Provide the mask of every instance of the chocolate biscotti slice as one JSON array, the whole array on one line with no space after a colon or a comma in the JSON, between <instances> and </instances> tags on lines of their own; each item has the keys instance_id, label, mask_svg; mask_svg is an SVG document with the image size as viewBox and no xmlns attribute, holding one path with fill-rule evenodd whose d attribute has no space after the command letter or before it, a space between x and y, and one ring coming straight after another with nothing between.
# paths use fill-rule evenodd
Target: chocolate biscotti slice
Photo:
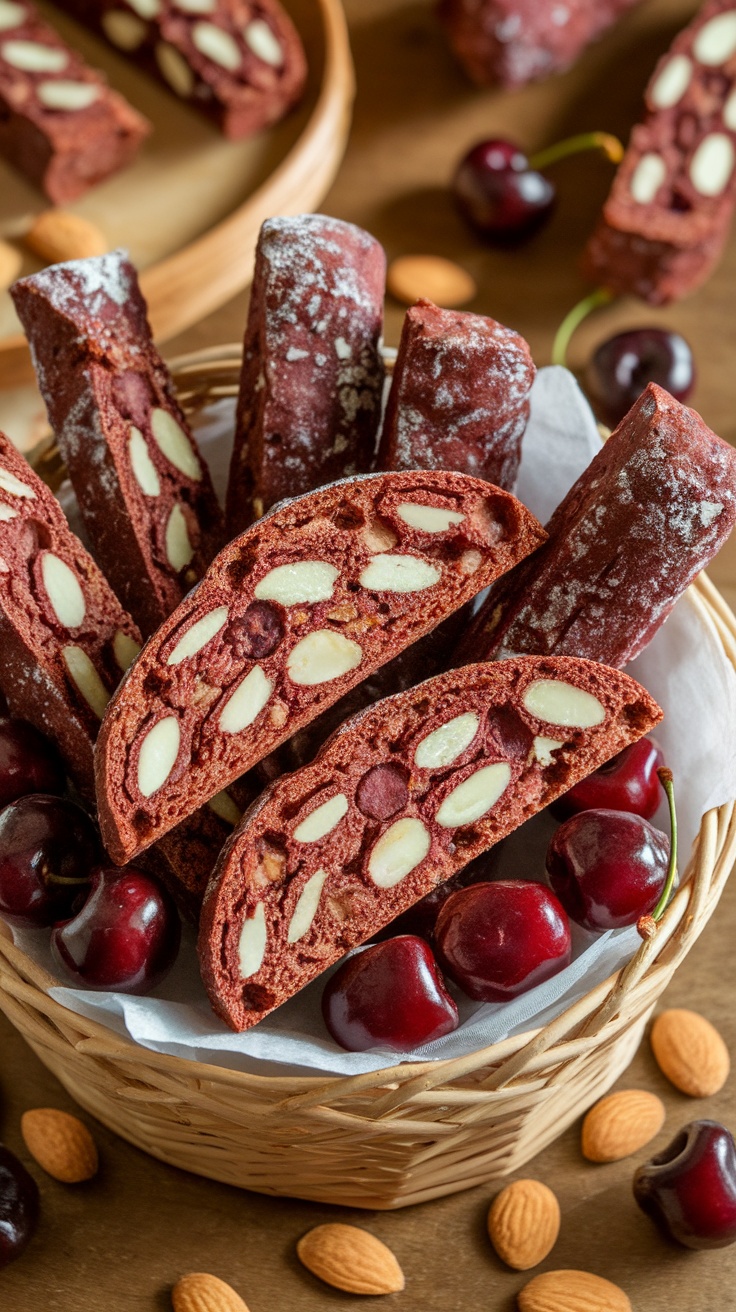
<instances>
[{"instance_id":1,"label":"chocolate biscotti slice","mask_svg":"<svg viewBox=\"0 0 736 1312\"><path fill-rule=\"evenodd\" d=\"M50 200L58 205L72 201L131 162L150 131L150 124L61 38L28 0L2 0L0 7L0 154L43 190Z\"/></svg>"},{"instance_id":2,"label":"chocolate biscotti slice","mask_svg":"<svg viewBox=\"0 0 736 1312\"><path fill-rule=\"evenodd\" d=\"M541 543L544 535L536 520L513 496L478 480L452 473L414 472L370 475L338 483L280 506L221 551L206 575L147 644L107 710L96 753L98 807L105 845L116 860L130 859L256 763L350 689L430 630Z\"/></svg>"},{"instance_id":3,"label":"chocolate biscotti slice","mask_svg":"<svg viewBox=\"0 0 736 1312\"><path fill-rule=\"evenodd\" d=\"M439 15L454 53L469 76L479 85L497 82L506 87L516 87L564 70L574 63L588 45L601 36L624 13L641 0L566 0L558 5L544 0L440 0Z\"/></svg>"},{"instance_id":4,"label":"chocolate biscotti slice","mask_svg":"<svg viewBox=\"0 0 736 1312\"><path fill-rule=\"evenodd\" d=\"M278 0L56 0L60 7L109 41L118 51L129 55L134 64L159 80L176 96L214 121L229 139L242 138L280 120L301 98L306 78L306 62L302 42L292 22Z\"/></svg>"},{"instance_id":5,"label":"chocolate biscotti slice","mask_svg":"<svg viewBox=\"0 0 736 1312\"><path fill-rule=\"evenodd\" d=\"M710 0L674 41L669 51L658 63L645 94L646 118L635 130L615 178L600 221L586 248L583 267L589 276L618 294L634 294L654 305L665 304L686 295L704 282L721 256L731 226L736 198L736 8L731 0Z\"/></svg>"},{"instance_id":6,"label":"chocolate biscotti slice","mask_svg":"<svg viewBox=\"0 0 736 1312\"><path fill-rule=\"evenodd\" d=\"M200 924L199 951L202 974L214 1010L236 1031L249 1028L355 946L359 945L628 744L650 730L663 714L648 693L629 677L591 662L566 658L523 658L498 664L481 664L446 673L375 705L341 727L312 764L275 782L251 807L224 850L205 898Z\"/></svg>"},{"instance_id":7,"label":"chocolate biscotti slice","mask_svg":"<svg viewBox=\"0 0 736 1312\"><path fill-rule=\"evenodd\" d=\"M145 636L154 631L201 576L224 541L223 519L209 476L179 405L167 367L154 346L135 269L121 250L106 255L52 266L15 284L11 293L28 338L47 412L73 484L91 546L104 573Z\"/></svg>"},{"instance_id":8,"label":"chocolate biscotti slice","mask_svg":"<svg viewBox=\"0 0 736 1312\"><path fill-rule=\"evenodd\" d=\"M520 461L521 443L529 415L529 395L536 371L528 346L520 335L487 317L467 312L442 309L423 299L406 312L382 430L377 463L380 469L449 469L483 478L502 488L513 491Z\"/></svg>"},{"instance_id":9,"label":"chocolate biscotti slice","mask_svg":"<svg viewBox=\"0 0 736 1312\"><path fill-rule=\"evenodd\" d=\"M488 597L455 654L456 663L538 653L587 657L614 666L623 666L642 651L669 614L681 594L718 551L736 522L736 450L712 433L697 413L679 403L661 388L651 383L558 507L547 526L548 540L529 564L521 563Z\"/></svg>"},{"instance_id":10,"label":"chocolate biscotti slice","mask_svg":"<svg viewBox=\"0 0 736 1312\"><path fill-rule=\"evenodd\" d=\"M231 537L283 498L308 492L344 476L369 470L373 462L381 409L383 366L379 350L383 319L385 256L381 245L359 227L321 214L267 219L259 236L246 334L234 444L227 497L227 524Z\"/></svg>"}]
</instances>

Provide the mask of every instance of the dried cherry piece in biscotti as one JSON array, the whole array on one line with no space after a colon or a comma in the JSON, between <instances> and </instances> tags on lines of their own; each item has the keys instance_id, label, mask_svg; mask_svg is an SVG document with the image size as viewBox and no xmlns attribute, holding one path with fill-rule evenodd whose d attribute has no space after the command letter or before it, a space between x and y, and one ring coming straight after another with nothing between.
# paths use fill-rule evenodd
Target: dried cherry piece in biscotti
<instances>
[{"instance_id":1,"label":"dried cherry piece in biscotti","mask_svg":"<svg viewBox=\"0 0 736 1312\"><path fill-rule=\"evenodd\" d=\"M254 601L245 611L240 621L233 638L233 645L239 654L254 660L259 660L272 654L283 640L285 629L284 619L278 608L267 601Z\"/></svg>"},{"instance_id":2,"label":"dried cherry piece in biscotti","mask_svg":"<svg viewBox=\"0 0 736 1312\"><path fill-rule=\"evenodd\" d=\"M651 729L662 713L647 693L628 676L594 662L562 657L523 657L451 671L367 708L337 731L311 764L274 782L250 810L224 850L204 899L198 943L203 979L216 1012L236 1030L247 1029L350 950L370 938L492 846L623 747ZM496 714L512 708L529 724L535 749L525 758L482 752L471 762L463 751L453 761L439 753L439 764L413 769L417 743L472 713L472 718L491 725ZM356 798L366 773L389 762L403 763L412 780L404 809L379 822L363 815Z\"/></svg>"},{"instance_id":3,"label":"dried cherry piece in biscotti","mask_svg":"<svg viewBox=\"0 0 736 1312\"><path fill-rule=\"evenodd\" d=\"M377 820L387 820L405 807L409 795L405 768L388 762L375 765L361 778L356 791L356 803L363 816Z\"/></svg>"}]
</instances>

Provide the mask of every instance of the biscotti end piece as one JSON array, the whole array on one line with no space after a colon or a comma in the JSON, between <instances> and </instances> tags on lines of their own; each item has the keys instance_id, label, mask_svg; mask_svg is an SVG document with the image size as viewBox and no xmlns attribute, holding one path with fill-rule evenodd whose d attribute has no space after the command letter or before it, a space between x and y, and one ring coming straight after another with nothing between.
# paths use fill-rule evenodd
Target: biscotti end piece
<instances>
[{"instance_id":1,"label":"biscotti end piece","mask_svg":"<svg viewBox=\"0 0 736 1312\"><path fill-rule=\"evenodd\" d=\"M16 282L11 293L27 336L48 415L73 485L93 552L119 598L146 636L155 630L202 575L224 540L223 520L210 477L177 400L169 372L153 342L136 271L123 251L56 265Z\"/></svg>"},{"instance_id":2,"label":"biscotti end piece","mask_svg":"<svg viewBox=\"0 0 736 1312\"><path fill-rule=\"evenodd\" d=\"M246 333L235 437L227 497L227 527L231 537L282 499L301 494L372 467L380 415L383 369L379 348L382 330L385 265L384 250L374 238L354 225L320 214L268 219L260 232Z\"/></svg>"},{"instance_id":3,"label":"biscotti end piece","mask_svg":"<svg viewBox=\"0 0 736 1312\"><path fill-rule=\"evenodd\" d=\"M275 782L251 807L223 851L204 901L198 942L202 976L215 1012L236 1031L250 1028L351 949L356 947L629 743L651 730L663 714L649 694L629 677L595 663L566 658L523 658L451 671L376 704L339 728L312 764Z\"/></svg>"},{"instance_id":4,"label":"biscotti end piece","mask_svg":"<svg viewBox=\"0 0 736 1312\"><path fill-rule=\"evenodd\" d=\"M427 300L419 300L405 315L382 431L377 464L381 469L449 469L479 477L510 491L515 485L521 454L521 444L529 414L529 393L536 373L529 349L523 337L492 319L467 312L441 309Z\"/></svg>"},{"instance_id":5,"label":"biscotti end piece","mask_svg":"<svg viewBox=\"0 0 736 1312\"><path fill-rule=\"evenodd\" d=\"M107 712L96 750L98 807L104 842L116 861L129 860L306 725L341 696L441 622L540 543L545 535L535 519L512 495L464 475L426 471L369 475L339 483L280 506L223 549L204 578L148 642Z\"/></svg>"},{"instance_id":6,"label":"biscotti end piece","mask_svg":"<svg viewBox=\"0 0 736 1312\"><path fill-rule=\"evenodd\" d=\"M651 383L564 499L547 525L548 541L529 563L522 562L488 597L455 655L458 663L531 653L582 656L619 668L644 650L682 593L718 551L736 522L736 451L707 427L698 414L675 400L661 388Z\"/></svg>"},{"instance_id":7,"label":"biscotti end piece","mask_svg":"<svg viewBox=\"0 0 736 1312\"><path fill-rule=\"evenodd\" d=\"M30 0L5 0L1 17L0 46L0 154L39 186L56 205L70 202L130 163L148 134L151 125L108 85L104 77L87 65L42 18Z\"/></svg>"}]
</instances>

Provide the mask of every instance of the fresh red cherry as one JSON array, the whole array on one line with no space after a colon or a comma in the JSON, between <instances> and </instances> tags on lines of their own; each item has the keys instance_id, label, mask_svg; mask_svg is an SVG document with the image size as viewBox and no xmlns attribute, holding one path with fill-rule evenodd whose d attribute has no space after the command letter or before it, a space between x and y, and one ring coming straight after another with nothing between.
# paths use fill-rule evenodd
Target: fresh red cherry
<instances>
[{"instance_id":1,"label":"fresh red cherry","mask_svg":"<svg viewBox=\"0 0 736 1312\"><path fill-rule=\"evenodd\" d=\"M92 820L77 804L68 799L38 794L19 798L0 812L0 912L15 923L32 926L47 926L71 914L75 901L89 883L93 866L99 861L101 851L97 831Z\"/></svg>"},{"instance_id":2,"label":"fresh red cherry","mask_svg":"<svg viewBox=\"0 0 736 1312\"><path fill-rule=\"evenodd\" d=\"M37 1228L39 1213L39 1192L35 1181L15 1155L4 1146L0 1144L0 1270L20 1257L32 1238Z\"/></svg>"},{"instance_id":3,"label":"fresh red cherry","mask_svg":"<svg viewBox=\"0 0 736 1312\"><path fill-rule=\"evenodd\" d=\"M530 235L544 223L552 212L556 197L555 188L549 180L530 166L528 159L513 143L500 139L491 139L476 144L462 159L454 175L452 186L454 196L461 213L482 236L493 239L523 238Z\"/></svg>"},{"instance_id":4,"label":"fresh red cherry","mask_svg":"<svg viewBox=\"0 0 736 1312\"><path fill-rule=\"evenodd\" d=\"M638 1205L674 1239L688 1248L697 1249L724 1247L736 1242L736 1146L732 1135L722 1124L709 1120L696 1120L686 1125L665 1149L638 1169L634 1178L634 1195Z\"/></svg>"},{"instance_id":5,"label":"fresh red cherry","mask_svg":"<svg viewBox=\"0 0 736 1312\"><path fill-rule=\"evenodd\" d=\"M344 1048L351 1051L363 1051L378 1047L386 1047L398 1052L407 1052L453 1031L458 1025L458 1008L447 990L433 954L427 943L415 936L403 935L373 945L348 958L330 979L323 992L322 1005L324 1019L331 1036Z\"/></svg>"},{"instance_id":6,"label":"fresh red cherry","mask_svg":"<svg viewBox=\"0 0 736 1312\"><path fill-rule=\"evenodd\" d=\"M490 1002L504 1002L541 983L570 963L571 939L569 925L562 906L546 886L536 882L517 880L480 883L454 893L445 903L438 917L435 932L438 959L443 970L473 999Z\"/></svg>"},{"instance_id":7,"label":"fresh red cherry","mask_svg":"<svg viewBox=\"0 0 736 1312\"><path fill-rule=\"evenodd\" d=\"M62 763L52 743L27 721L6 717L0 719L0 807L4 807L21 796L34 793L61 794L65 791L65 777Z\"/></svg>"},{"instance_id":8,"label":"fresh red cherry","mask_svg":"<svg viewBox=\"0 0 736 1312\"><path fill-rule=\"evenodd\" d=\"M692 351L686 340L677 333L654 327L624 331L605 341L596 350L588 367L588 386L599 406L606 422L614 427L621 421L650 381L665 388L679 401L685 401L690 395L696 382L696 371Z\"/></svg>"},{"instance_id":9,"label":"fresh red cherry","mask_svg":"<svg viewBox=\"0 0 736 1312\"><path fill-rule=\"evenodd\" d=\"M664 764L662 751L653 739L644 738L627 746L618 754L559 798L550 808L555 818L565 819L584 810L601 808L637 814L648 820L654 815L663 796L657 772Z\"/></svg>"},{"instance_id":10,"label":"fresh red cherry","mask_svg":"<svg viewBox=\"0 0 736 1312\"><path fill-rule=\"evenodd\" d=\"M654 909L662 893L667 876L670 842L667 836L641 817L620 811L597 809L582 812L563 823L553 836L547 851L546 864L551 886L570 917L587 930L601 931L633 924Z\"/></svg>"},{"instance_id":11,"label":"fresh red cherry","mask_svg":"<svg viewBox=\"0 0 736 1312\"><path fill-rule=\"evenodd\" d=\"M159 882L150 875L132 867L95 869L92 873L90 892L84 904L74 918L54 927L51 938L51 948L55 959L77 983L88 989L111 990L129 993L147 993L165 977L176 959L180 942L180 921L172 898Z\"/></svg>"}]
</instances>

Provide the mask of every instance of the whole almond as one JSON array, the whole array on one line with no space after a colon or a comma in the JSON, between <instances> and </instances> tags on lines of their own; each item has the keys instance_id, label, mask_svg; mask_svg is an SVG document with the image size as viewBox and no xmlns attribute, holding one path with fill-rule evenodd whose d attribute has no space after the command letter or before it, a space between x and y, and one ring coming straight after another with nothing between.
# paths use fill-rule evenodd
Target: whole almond
<instances>
[{"instance_id":1,"label":"whole almond","mask_svg":"<svg viewBox=\"0 0 736 1312\"><path fill-rule=\"evenodd\" d=\"M332 1223L316 1227L301 1238L297 1245L297 1255L308 1270L331 1286L350 1293L373 1295L385 1294L402 1291L405 1284L403 1273L391 1250L373 1235L363 1229L340 1223Z\"/></svg>"},{"instance_id":2,"label":"whole almond","mask_svg":"<svg viewBox=\"0 0 736 1312\"><path fill-rule=\"evenodd\" d=\"M64 1183L73 1184L89 1180L96 1174L98 1167L98 1155L95 1143L89 1130L78 1118L61 1110L50 1108L39 1108L25 1112L21 1119L21 1133L27 1148L38 1164L52 1177Z\"/></svg>"},{"instance_id":3,"label":"whole almond","mask_svg":"<svg viewBox=\"0 0 736 1312\"><path fill-rule=\"evenodd\" d=\"M599 1163L617 1161L636 1152L656 1136L665 1121L665 1109L661 1100L653 1093L642 1090L623 1090L604 1097L587 1113L582 1126L581 1146L583 1155L590 1161Z\"/></svg>"},{"instance_id":4,"label":"whole almond","mask_svg":"<svg viewBox=\"0 0 736 1312\"><path fill-rule=\"evenodd\" d=\"M488 1234L499 1257L509 1266L517 1270L526 1270L538 1264L549 1254L557 1239L560 1227L560 1209L556 1196L549 1187L534 1179L524 1179L512 1183L502 1190L494 1200L488 1214Z\"/></svg>"},{"instance_id":5,"label":"whole almond","mask_svg":"<svg viewBox=\"0 0 736 1312\"><path fill-rule=\"evenodd\" d=\"M725 1042L711 1023L698 1013L685 1009L671 1009L662 1013L655 1019L650 1038L653 1054L662 1072L678 1090L692 1097L706 1097L717 1093L725 1083L730 1071L730 1057Z\"/></svg>"},{"instance_id":6,"label":"whole almond","mask_svg":"<svg viewBox=\"0 0 736 1312\"><path fill-rule=\"evenodd\" d=\"M7 241L0 239L0 290L5 290L15 281L22 267L22 257L19 251Z\"/></svg>"},{"instance_id":7,"label":"whole almond","mask_svg":"<svg viewBox=\"0 0 736 1312\"><path fill-rule=\"evenodd\" d=\"M533 1278L520 1292L517 1299L519 1312L632 1312L630 1300L620 1288L607 1280L587 1272L575 1270L558 1270L543 1273Z\"/></svg>"},{"instance_id":8,"label":"whole almond","mask_svg":"<svg viewBox=\"0 0 736 1312\"><path fill-rule=\"evenodd\" d=\"M400 302L411 305L421 298L425 298L444 308L452 308L466 303L474 298L477 292L477 287L472 277L459 265L442 257L431 255L407 255L394 259L387 269L387 287L392 296Z\"/></svg>"},{"instance_id":9,"label":"whole almond","mask_svg":"<svg viewBox=\"0 0 736 1312\"><path fill-rule=\"evenodd\" d=\"M97 226L77 214L62 210L48 210L39 215L23 238L25 246L46 263L52 264L69 260L101 255L109 250L109 241Z\"/></svg>"},{"instance_id":10,"label":"whole almond","mask_svg":"<svg viewBox=\"0 0 736 1312\"><path fill-rule=\"evenodd\" d=\"M171 1299L174 1312L248 1312L247 1305L230 1285L213 1275L205 1273L191 1273L181 1278L172 1290Z\"/></svg>"}]
</instances>

